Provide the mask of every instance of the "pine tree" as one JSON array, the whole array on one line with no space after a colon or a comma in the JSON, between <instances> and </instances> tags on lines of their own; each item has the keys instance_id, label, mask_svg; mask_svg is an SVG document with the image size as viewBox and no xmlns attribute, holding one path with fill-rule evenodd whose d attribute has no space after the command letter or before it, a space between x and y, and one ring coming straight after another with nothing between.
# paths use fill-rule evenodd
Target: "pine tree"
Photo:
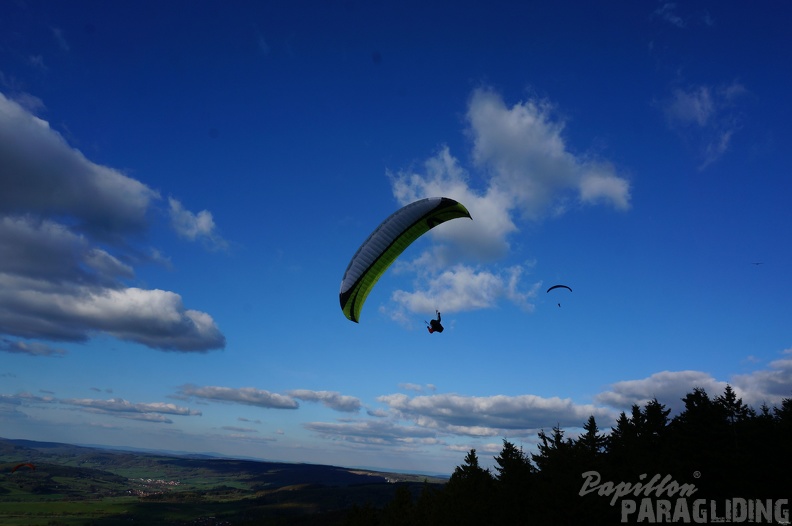
<instances>
[{"instance_id":1,"label":"pine tree","mask_svg":"<svg viewBox=\"0 0 792 526\"><path fill-rule=\"evenodd\" d=\"M591 415L583 427L585 433L578 438L575 445L583 452L584 457L592 460L600 455L604 451L606 443L606 437L600 433L594 416Z\"/></svg>"},{"instance_id":2,"label":"pine tree","mask_svg":"<svg viewBox=\"0 0 792 526\"><path fill-rule=\"evenodd\" d=\"M448 500L448 504L445 508L445 513L448 524L484 524L491 518L493 511L493 479L489 470L483 469L479 464L475 449L471 449L464 459L464 465L456 467L446 487L446 493Z\"/></svg>"},{"instance_id":3,"label":"pine tree","mask_svg":"<svg viewBox=\"0 0 792 526\"><path fill-rule=\"evenodd\" d=\"M733 425L745 421L755 414L749 407L743 404L742 399L737 397L731 386L727 384L723 395L716 397L715 404L722 409L728 422Z\"/></svg>"}]
</instances>

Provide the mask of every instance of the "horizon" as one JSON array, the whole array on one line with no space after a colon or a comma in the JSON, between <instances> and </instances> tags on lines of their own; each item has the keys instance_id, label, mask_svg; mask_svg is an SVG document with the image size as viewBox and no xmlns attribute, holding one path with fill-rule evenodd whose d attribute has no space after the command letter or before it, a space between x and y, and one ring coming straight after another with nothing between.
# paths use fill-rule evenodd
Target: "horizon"
<instances>
[{"instance_id":1,"label":"horizon","mask_svg":"<svg viewBox=\"0 0 792 526\"><path fill-rule=\"evenodd\" d=\"M0 433L29 440L230 454L289 462L451 473L472 448L489 468L505 439L535 452L538 432L558 426L575 438L590 415L607 431L621 412L655 398L676 414L694 386L716 397L730 384L742 401L756 409L792 397L792 262L789 152L792 39L785 24L792 5L766 10L739 3L618 2L607 6L571 1L531 4L461 2L369 5L310 1L297 5L154 2L41 2L4 4L0 25L0 325ZM340 280L357 249L383 220L412 201L443 196L462 202L473 218L442 223L409 246L372 289L357 324L347 320L339 305ZM445 332L429 334L423 323L440 310Z\"/></svg>"},{"instance_id":2,"label":"horizon","mask_svg":"<svg viewBox=\"0 0 792 526\"><path fill-rule=\"evenodd\" d=\"M136 448L132 446L115 446L99 444L77 444L57 442L45 442L27 439L18 439L0 436L0 440L5 440L11 442L28 442L34 444L60 445L90 449L116 451L126 453L183 458L189 458L204 457L210 460L214 459L221 460L236 460L274 464L317 465L327 467L336 467L351 470L359 470L387 474L422 475L437 478L449 478L452 473L432 472L425 472L409 470L393 469L387 470L371 466L351 466L322 463L310 463L295 461L287 461L245 456L236 456L214 452L198 452L163 450L143 448Z\"/></svg>"}]
</instances>

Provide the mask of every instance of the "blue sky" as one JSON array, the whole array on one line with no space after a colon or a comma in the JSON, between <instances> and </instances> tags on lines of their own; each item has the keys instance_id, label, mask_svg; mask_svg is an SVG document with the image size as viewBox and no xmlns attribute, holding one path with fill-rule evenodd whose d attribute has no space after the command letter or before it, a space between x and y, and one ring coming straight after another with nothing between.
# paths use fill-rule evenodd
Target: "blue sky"
<instances>
[{"instance_id":1,"label":"blue sky","mask_svg":"<svg viewBox=\"0 0 792 526\"><path fill-rule=\"evenodd\" d=\"M573 437L590 414L607 430L619 412L655 397L676 411L683 395L698 386L717 396L729 382L750 405L775 404L792 394L792 288L790 107L792 42L786 27L792 7L731 2L456 2L452 3L286 2L18 2L0 9L0 436L251 456L268 459L450 473L473 447L487 466L505 438L532 450L538 431L559 424ZM357 247L386 216L412 200L441 194L465 203L474 219L442 224L411 246L375 286L356 325L343 317L337 297L341 276ZM423 326L438 308L443 314L445 333L429 335ZM574 289L544 292L558 282Z\"/></svg>"}]
</instances>

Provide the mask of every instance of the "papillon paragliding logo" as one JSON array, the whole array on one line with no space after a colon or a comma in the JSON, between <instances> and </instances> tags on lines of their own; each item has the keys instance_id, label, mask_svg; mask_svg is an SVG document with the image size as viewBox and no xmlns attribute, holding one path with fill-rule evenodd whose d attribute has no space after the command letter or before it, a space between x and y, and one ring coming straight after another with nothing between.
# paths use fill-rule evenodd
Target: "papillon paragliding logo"
<instances>
[{"instance_id":1,"label":"papillon paragliding logo","mask_svg":"<svg viewBox=\"0 0 792 526\"><path fill-rule=\"evenodd\" d=\"M679 483L669 475L656 474L649 479L647 474L640 474L638 482L622 482L602 481L600 474L596 471L588 471L582 474L584 481L579 493L581 497L593 492L602 497L610 497L610 506L621 505L621 522L674 523L695 523L700 524L723 523L758 523L789 524L789 499L757 499L737 498L715 499L693 498L698 489L694 483ZM696 478L700 477L700 472L696 471L692 474Z\"/></svg>"}]
</instances>

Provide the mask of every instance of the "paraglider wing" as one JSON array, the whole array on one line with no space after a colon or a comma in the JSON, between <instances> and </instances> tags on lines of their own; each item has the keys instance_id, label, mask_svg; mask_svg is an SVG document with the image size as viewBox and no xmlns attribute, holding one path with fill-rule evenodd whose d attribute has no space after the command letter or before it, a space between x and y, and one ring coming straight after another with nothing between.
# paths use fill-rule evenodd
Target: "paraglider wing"
<instances>
[{"instance_id":1,"label":"paraglider wing","mask_svg":"<svg viewBox=\"0 0 792 526\"><path fill-rule=\"evenodd\" d=\"M555 285L548 288L546 292L548 293L552 290L559 288L565 288L569 290L571 293L572 289L571 288L565 285L562 285L558 284L560 285Z\"/></svg>"},{"instance_id":2,"label":"paraglider wing","mask_svg":"<svg viewBox=\"0 0 792 526\"><path fill-rule=\"evenodd\" d=\"M443 197L434 197L420 200L407 205L391 215L377 227L356 252L345 271L340 288L340 305L346 317L352 321L358 322L363 305L368 295L378 280L387 269L409 245L429 230L442 223L455 218L471 217L467 209L460 203L452 199Z\"/></svg>"},{"instance_id":3,"label":"paraglider wing","mask_svg":"<svg viewBox=\"0 0 792 526\"><path fill-rule=\"evenodd\" d=\"M35 466L31 463L23 463L16 465L11 471L12 474L22 467L27 467L31 469L31 470L35 470Z\"/></svg>"}]
</instances>

